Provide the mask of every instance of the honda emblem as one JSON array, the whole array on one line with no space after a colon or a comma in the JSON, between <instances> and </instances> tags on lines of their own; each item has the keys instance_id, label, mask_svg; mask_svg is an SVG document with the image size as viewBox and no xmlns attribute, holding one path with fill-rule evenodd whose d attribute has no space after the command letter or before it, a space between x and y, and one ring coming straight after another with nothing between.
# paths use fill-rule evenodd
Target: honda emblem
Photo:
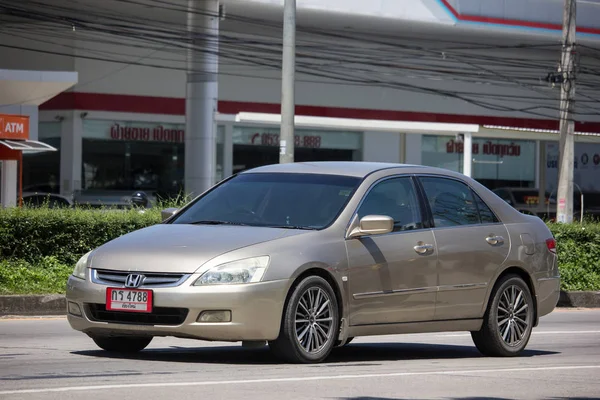
<instances>
[{"instance_id":1,"label":"honda emblem","mask_svg":"<svg viewBox=\"0 0 600 400\"><path fill-rule=\"evenodd\" d=\"M125 282L125 286L131 288L136 288L140 287L145 279L145 276L140 274L129 274L126 278Z\"/></svg>"}]
</instances>

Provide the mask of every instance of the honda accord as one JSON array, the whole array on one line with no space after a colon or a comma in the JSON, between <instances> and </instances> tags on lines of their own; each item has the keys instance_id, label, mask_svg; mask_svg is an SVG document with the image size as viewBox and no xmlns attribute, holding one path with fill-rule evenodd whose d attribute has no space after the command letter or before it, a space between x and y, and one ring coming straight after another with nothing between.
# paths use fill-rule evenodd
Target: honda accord
<instances>
[{"instance_id":1,"label":"honda accord","mask_svg":"<svg viewBox=\"0 0 600 400\"><path fill-rule=\"evenodd\" d=\"M335 346L344 346L355 337L402 333L468 331L480 352L489 356L517 356L523 351L540 318L553 310L558 302L560 281L554 237L541 219L520 213L477 181L453 171L422 166L361 162L314 162L269 165L239 173L217 184L180 209L163 210L163 222L120 236L85 254L76 265L67 285L68 320L72 328L88 335L102 349L115 352L138 352L147 347L154 337L163 336L266 345L285 361L307 363L324 361Z\"/></svg>"}]
</instances>

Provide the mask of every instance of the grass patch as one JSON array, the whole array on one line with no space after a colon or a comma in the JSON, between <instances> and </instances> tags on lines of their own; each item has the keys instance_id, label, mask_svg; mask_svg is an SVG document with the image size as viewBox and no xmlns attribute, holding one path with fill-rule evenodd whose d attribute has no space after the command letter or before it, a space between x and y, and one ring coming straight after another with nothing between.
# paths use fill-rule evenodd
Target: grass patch
<instances>
[{"instance_id":1,"label":"grass patch","mask_svg":"<svg viewBox=\"0 0 600 400\"><path fill-rule=\"evenodd\" d=\"M45 257L34 265L24 260L4 260L0 261L0 295L29 294L64 294L66 290L66 283L69 276L73 270L72 266L60 263L55 257Z\"/></svg>"}]
</instances>

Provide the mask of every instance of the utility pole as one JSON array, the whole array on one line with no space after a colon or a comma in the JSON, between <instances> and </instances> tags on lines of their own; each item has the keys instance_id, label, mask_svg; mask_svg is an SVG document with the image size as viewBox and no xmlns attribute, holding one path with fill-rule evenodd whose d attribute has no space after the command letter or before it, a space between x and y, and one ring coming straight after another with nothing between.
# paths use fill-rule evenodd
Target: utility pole
<instances>
[{"instance_id":1,"label":"utility pole","mask_svg":"<svg viewBox=\"0 0 600 400\"><path fill-rule=\"evenodd\" d=\"M561 83L560 122L560 147L559 178L557 196L557 221L571 223L573 219L573 189L574 167L574 121L571 116L572 110L572 104L575 94L575 84L574 61L576 49L575 41L576 37L576 0L565 0L563 19L561 64L560 71L562 76Z\"/></svg>"},{"instance_id":2,"label":"utility pole","mask_svg":"<svg viewBox=\"0 0 600 400\"><path fill-rule=\"evenodd\" d=\"M184 176L185 192L193 198L201 194L215 184L216 156L216 129L215 114L217 110L218 96L218 67L219 59L218 55L219 37L219 0L188 0L187 29L190 41L187 53L186 115L185 144L184 148L185 160L185 172Z\"/></svg>"},{"instance_id":3,"label":"utility pole","mask_svg":"<svg viewBox=\"0 0 600 400\"><path fill-rule=\"evenodd\" d=\"M295 64L296 20L296 0L285 0L284 7L283 43L282 66L281 116L280 139L280 163L290 163L294 162L294 141L295 93Z\"/></svg>"}]
</instances>

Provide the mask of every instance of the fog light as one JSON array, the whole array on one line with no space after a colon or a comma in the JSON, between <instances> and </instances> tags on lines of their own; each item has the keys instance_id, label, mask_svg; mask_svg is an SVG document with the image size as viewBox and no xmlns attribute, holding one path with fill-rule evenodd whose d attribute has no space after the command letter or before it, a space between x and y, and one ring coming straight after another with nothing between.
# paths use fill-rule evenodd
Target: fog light
<instances>
[{"instance_id":1,"label":"fog light","mask_svg":"<svg viewBox=\"0 0 600 400\"><path fill-rule=\"evenodd\" d=\"M71 314L78 316L82 316L81 310L78 304L73 302L68 302L68 312Z\"/></svg>"},{"instance_id":2,"label":"fog light","mask_svg":"<svg viewBox=\"0 0 600 400\"><path fill-rule=\"evenodd\" d=\"M197 319L197 322L231 322L231 311L227 310L220 310L218 311L203 311Z\"/></svg>"}]
</instances>

